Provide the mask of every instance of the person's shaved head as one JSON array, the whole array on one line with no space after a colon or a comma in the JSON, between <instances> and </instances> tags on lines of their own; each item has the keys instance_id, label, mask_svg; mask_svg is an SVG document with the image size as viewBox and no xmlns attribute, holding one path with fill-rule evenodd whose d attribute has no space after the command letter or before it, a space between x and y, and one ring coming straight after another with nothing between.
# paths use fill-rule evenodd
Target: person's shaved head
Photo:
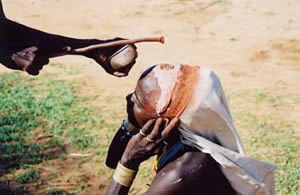
<instances>
[{"instance_id":1,"label":"person's shaved head","mask_svg":"<svg viewBox=\"0 0 300 195\"><path fill-rule=\"evenodd\" d=\"M158 64L160 65L153 66L147 69L141 76L137 83L135 91L131 96L131 100L134 104L133 110L134 114L139 126L141 126L148 120L154 118L163 117L168 118L172 118L179 115L184 109L190 98L193 91L194 85L197 80L197 72L199 68L194 66L184 65Z\"/></svg>"}]
</instances>

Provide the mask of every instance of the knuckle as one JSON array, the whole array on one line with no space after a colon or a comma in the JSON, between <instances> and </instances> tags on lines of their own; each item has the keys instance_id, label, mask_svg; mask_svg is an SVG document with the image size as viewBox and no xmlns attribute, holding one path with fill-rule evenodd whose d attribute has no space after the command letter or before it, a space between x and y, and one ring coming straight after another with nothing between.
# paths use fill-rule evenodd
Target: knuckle
<instances>
[{"instance_id":1,"label":"knuckle","mask_svg":"<svg viewBox=\"0 0 300 195\"><path fill-rule=\"evenodd\" d=\"M157 132L152 132L148 137L153 140L158 139L160 136L158 132L156 133Z\"/></svg>"},{"instance_id":2,"label":"knuckle","mask_svg":"<svg viewBox=\"0 0 300 195\"><path fill-rule=\"evenodd\" d=\"M145 147L147 151L151 151L153 148L153 144L149 144Z\"/></svg>"}]
</instances>

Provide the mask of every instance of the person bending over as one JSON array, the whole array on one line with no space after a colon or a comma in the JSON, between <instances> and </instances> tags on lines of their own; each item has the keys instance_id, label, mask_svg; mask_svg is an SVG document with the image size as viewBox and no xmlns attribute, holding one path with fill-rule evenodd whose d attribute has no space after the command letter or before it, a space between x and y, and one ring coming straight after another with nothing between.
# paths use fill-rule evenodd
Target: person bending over
<instances>
[{"instance_id":1,"label":"person bending over","mask_svg":"<svg viewBox=\"0 0 300 195\"><path fill-rule=\"evenodd\" d=\"M1 0L0 1L0 63L10 69L21 70L25 71L31 75L38 75L43 66L49 63L50 58L69 54L73 54L69 50L73 50L97 44L110 42L124 39L122 38L116 38L107 40L89 39L80 39L61 36L40 31L23 25L8 19L5 16ZM94 49L74 55L81 55L93 59L104 68L106 72L115 76L126 76L134 64L137 54L135 45L120 45L111 47ZM112 65L116 57L118 62L125 63L126 64L119 64L121 68L116 68Z\"/></svg>"},{"instance_id":2,"label":"person bending over","mask_svg":"<svg viewBox=\"0 0 300 195\"><path fill-rule=\"evenodd\" d=\"M170 194L174 195L191 194L217 195L222 194L274 194L274 182L273 172L276 168L272 165L246 156L238 134L232 121L231 116L221 84L216 74L208 68L188 65L160 64L150 68L143 73L137 83L135 91L127 97L127 106L128 120L124 122L112 141L107 156L106 165L112 168L116 168L112 182L108 189L106 194L127 194L141 163L153 155L157 155L157 160L155 164L157 174L145 194Z\"/></svg>"}]
</instances>

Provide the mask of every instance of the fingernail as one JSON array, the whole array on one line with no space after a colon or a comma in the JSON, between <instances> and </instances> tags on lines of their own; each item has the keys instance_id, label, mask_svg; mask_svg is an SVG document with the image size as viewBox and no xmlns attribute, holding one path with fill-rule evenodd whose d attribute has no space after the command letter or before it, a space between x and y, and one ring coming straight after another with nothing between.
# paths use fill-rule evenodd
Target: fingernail
<instances>
[{"instance_id":1,"label":"fingernail","mask_svg":"<svg viewBox=\"0 0 300 195\"><path fill-rule=\"evenodd\" d=\"M165 127L169 122L169 119L167 118L164 119L165 123Z\"/></svg>"}]
</instances>

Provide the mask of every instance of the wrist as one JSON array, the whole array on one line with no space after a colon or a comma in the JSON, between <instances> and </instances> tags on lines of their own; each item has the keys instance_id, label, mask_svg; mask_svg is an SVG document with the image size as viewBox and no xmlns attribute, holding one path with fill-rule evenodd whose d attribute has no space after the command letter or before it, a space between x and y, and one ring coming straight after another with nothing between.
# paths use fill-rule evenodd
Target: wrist
<instances>
[{"instance_id":1,"label":"wrist","mask_svg":"<svg viewBox=\"0 0 300 195\"><path fill-rule=\"evenodd\" d=\"M123 155L120 161L121 164L126 167L130 169L137 170L138 170L139 166L140 166L140 162L139 162L135 160L131 160L130 158L124 157L124 155Z\"/></svg>"},{"instance_id":2,"label":"wrist","mask_svg":"<svg viewBox=\"0 0 300 195\"><path fill-rule=\"evenodd\" d=\"M114 181L115 181L121 185L126 187L130 188L131 185L134 180L137 173L137 171L135 170L130 169L126 167L119 162L114 173L113 177Z\"/></svg>"}]
</instances>

